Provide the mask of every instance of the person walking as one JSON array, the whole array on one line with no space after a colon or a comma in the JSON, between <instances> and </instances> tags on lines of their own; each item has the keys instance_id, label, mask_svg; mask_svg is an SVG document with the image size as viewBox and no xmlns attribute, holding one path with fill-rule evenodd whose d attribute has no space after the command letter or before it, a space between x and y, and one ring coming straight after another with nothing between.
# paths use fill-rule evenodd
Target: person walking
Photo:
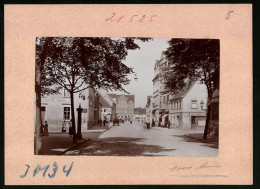
<instances>
[{"instance_id":1,"label":"person walking","mask_svg":"<svg viewBox=\"0 0 260 189\"><path fill-rule=\"evenodd\" d=\"M72 118L69 123L69 132L70 138L73 134L72 125Z\"/></svg>"},{"instance_id":2,"label":"person walking","mask_svg":"<svg viewBox=\"0 0 260 189\"><path fill-rule=\"evenodd\" d=\"M40 135L43 136L44 136L44 126L42 122L41 122Z\"/></svg>"},{"instance_id":3,"label":"person walking","mask_svg":"<svg viewBox=\"0 0 260 189\"><path fill-rule=\"evenodd\" d=\"M103 122L103 123L105 127L106 121L106 117Z\"/></svg>"},{"instance_id":4,"label":"person walking","mask_svg":"<svg viewBox=\"0 0 260 189\"><path fill-rule=\"evenodd\" d=\"M66 122L65 119L62 123L62 132L66 132Z\"/></svg>"},{"instance_id":5,"label":"person walking","mask_svg":"<svg viewBox=\"0 0 260 189\"><path fill-rule=\"evenodd\" d=\"M47 121L45 121L44 130L44 134L45 136L49 136L48 129L48 125Z\"/></svg>"}]
</instances>

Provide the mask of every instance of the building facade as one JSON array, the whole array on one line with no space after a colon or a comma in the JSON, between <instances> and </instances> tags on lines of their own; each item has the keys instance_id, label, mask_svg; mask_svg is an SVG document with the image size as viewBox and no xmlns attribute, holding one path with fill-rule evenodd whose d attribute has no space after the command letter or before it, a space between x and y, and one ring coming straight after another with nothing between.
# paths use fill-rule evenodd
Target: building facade
<instances>
[{"instance_id":1,"label":"building facade","mask_svg":"<svg viewBox=\"0 0 260 189\"><path fill-rule=\"evenodd\" d=\"M160 59L155 62L154 70L153 87L153 108L152 113L153 117L152 124L154 126L161 126L163 127L167 125L169 121L169 109L170 99L170 95L165 93L164 75L165 69L168 65L166 60L165 59L164 55L162 55Z\"/></svg>"},{"instance_id":2,"label":"building facade","mask_svg":"<svg viewBox=\"0 0 260 189\"><path fill-rule=\"evenodd\" d=\"M133 120L134 116L134 108L135 100L134 95L129 95L121 94L123 95L113 94L107 94L114 100L112 101L116 102L116 117L120 118L121 119L126 121L127 120Z\"/></svg>"},{"instance_id":3,"label":"building facade","mask_svg":"<svg viewBox=\"0 0 260 189\"><path fill-rule=\"evenodd\" d=\"M206 117L207 92L206 84L202 84L198 81L192 82L187 81L185 82L186 86L180 92L172 96L171 100L170 101L170 113L169 117L170 123L173 127L177 128L186 129L204 129L205 125Z\"/></svg>"},{"instance_id":4,"label":"building facade","mask_svg":"<svg viewBox=\"0 0 260 189\"><path fill-rule=\"evenodd\" d=\"M152 81L153 83L153 97L152 108L153 106L152 113L152 126L158 126L159 122L160 110L160 85L161 85L159 76L160 66L160 61L156 61L155 63L154 70L154 77Z\"/></svg>"},{"instance_id":5,"label":"building facade","mask_svg":"<svg viewBox=\"0 0 260 189\"><path fill-rule=\"evenodd\" d=\"M68 133L71 123L72 115L71 104L71 100L69 92L64 88L59 91L60 94L52 94L41 98L41 112L42 122L47 121L49 126L49 132L61 132L63 125ZM81 107L83 109L81 115L82 119L81 120L81 128L82 132L83 132L97 124L97 120L101 118L102 108L111 108L111 106L101 93L97 89L89 88L74 94L74 109L76 129L77 131L78 115L77 108Z\"/></svg>"}]
</instances>

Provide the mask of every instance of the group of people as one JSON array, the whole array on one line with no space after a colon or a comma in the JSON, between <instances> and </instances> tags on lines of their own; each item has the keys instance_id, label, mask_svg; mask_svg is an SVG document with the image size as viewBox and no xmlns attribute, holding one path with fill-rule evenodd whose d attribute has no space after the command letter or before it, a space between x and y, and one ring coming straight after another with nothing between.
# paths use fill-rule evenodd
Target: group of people
<instances>
[{"instance_id":1,"label":"group of people","mask_svg":"<svg viewBox=\"0 0 260 189\"><path fill-rule=\"evenodd\" d=\"M102 120L101 118L100 118L97 123L99 126L102 126L102 122L105 127L107 122L108 124L108 122L106 118Z\"/></svg>"},{"instance_id":2,"label":"group of people","mask_svg":"<svg viewBox=\"0 0 260 189\"><path fill-rule=\"evenodd\" d=\"M49 136L48 129L48 124L46 120L44 125L42 122L41 125L41 132L40 130L41 136Z\"/></svg>"},{"instance_id":3,"label":"group of people","mask_svg":"<svg viewBox=\"0 0 260 189\"><path fill-rule=\"evenodd\" d=\"M170 129L171 122L169 121L165 121L163 125L161 120L158 124L158 127L165 127ZM156 126L155 120L153 118L152 123L153 128L155 126Z\"/></svg>"}]
</instances>

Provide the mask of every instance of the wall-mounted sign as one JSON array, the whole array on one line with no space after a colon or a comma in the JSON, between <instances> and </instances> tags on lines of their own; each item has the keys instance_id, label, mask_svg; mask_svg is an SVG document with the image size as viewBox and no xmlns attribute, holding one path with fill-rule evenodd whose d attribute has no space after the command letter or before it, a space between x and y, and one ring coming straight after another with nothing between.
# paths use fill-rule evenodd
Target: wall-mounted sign
<instances>
[{"instance_id":1,"label":"wall-mounted sign","mask_svg":"<svg viewBox=\"0 0 260 189\"><path fill-rule=\"evenodd\" d=\"M70 102L70 99L68 98L59 99L49 98L42 98L41 101L42 103L47 102Z\"/></svg>"}]
</instances>

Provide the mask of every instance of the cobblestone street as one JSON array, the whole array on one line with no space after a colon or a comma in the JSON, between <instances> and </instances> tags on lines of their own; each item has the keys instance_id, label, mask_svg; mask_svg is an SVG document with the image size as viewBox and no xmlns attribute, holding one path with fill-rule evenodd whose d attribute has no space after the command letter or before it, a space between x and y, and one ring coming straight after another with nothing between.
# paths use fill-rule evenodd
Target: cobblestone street
<instances>
[{"instance_id":1,"label":"cobblestone street","mask_svg":"<svg viewBox=\"0 0 260 189\"><path fill-rule=\"evenodd\" d=\"M202 136L203 130L184 130L172 129L157 127L153 127L148 130L143 123L135 122L131 125L128 121L118 126L114 126L94 139L94 138L91 139L71 150L66 152L65 155L82 155L105 156L175 156L173 157L182 156L202 156L206 157L213 156L217 156L218 154L217 144L197 140L188 136Z\"/></svg>"}]
</instances>

